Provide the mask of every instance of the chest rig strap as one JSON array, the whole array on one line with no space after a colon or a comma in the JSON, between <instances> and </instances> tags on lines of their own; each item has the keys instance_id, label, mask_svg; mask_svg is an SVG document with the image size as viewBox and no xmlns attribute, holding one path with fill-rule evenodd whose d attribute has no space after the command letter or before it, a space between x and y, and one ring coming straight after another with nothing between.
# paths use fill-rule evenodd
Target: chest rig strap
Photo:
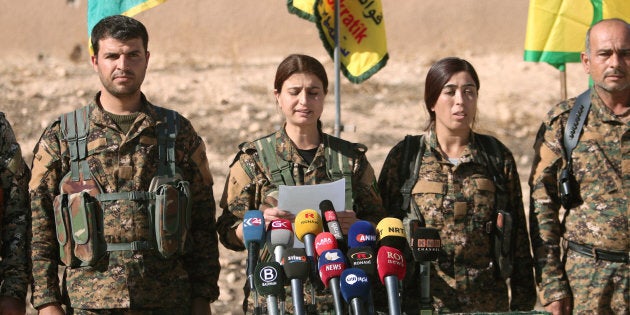
<instances>
[{"instance_id":1,"label":"chest rig strap","mask_svg":"<svg viewBox=\"0 0 630 315\"><path fill-rule=\"evenodd\" d=\"M71 181L79 181L81 174L85 180L93 178L89 170L89 166L86 159L88 154L87 145L87 136L89 132L89 118L90 110L87 106L63 115L61 121L61 125L62 131L66 138L70 155L70 161Z\"/></svg>"}]
</instances>

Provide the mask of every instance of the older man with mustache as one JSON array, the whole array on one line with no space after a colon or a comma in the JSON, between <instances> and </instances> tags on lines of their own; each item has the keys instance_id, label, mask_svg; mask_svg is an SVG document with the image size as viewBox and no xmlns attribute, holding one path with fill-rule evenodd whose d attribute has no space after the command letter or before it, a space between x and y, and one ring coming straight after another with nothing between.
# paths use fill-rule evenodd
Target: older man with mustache
<instances>
[{"instance_id":1,"label":"older man with mustache","mask_svg":"<svg viewBox=\"0 0 630 315\"><path fill-rule=\"evenodd\" d=\"M620 19L607 19L594 24L586 34L586 51L580 56L586 73L590 74L594 84L589 97L567 100L553 107L539 131L535 145L535 158L530 179L531 192L530 231L536 262L537 283L545 309L554 314L630 314L630 274L628 263L630 245L628 221L630 197L630 24ZM578 142L570 154L571 139ZM580 115L584 119L583 128L579 127ZM571 113L573 107L578 108L575 115ZM561 205L565 212L561 216ZM564 136L565 129L570 132Z\"/></svg>"}]
</instances>

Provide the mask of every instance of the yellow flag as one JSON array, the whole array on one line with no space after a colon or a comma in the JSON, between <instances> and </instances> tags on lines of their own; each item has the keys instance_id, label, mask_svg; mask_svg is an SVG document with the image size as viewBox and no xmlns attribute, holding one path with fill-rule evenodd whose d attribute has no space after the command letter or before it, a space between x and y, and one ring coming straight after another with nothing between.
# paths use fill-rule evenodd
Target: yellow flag
<instances>
[{"instance_id":1,"label":"yellow flag","mask_svg":"<svg viewBox=\"0 0 630 315\"><path fill-rule=\"evenodd\" d=\"M359 83L367 79L387 64L388 57L383 11L380 0L338 0L340 3L339 40L341 71L352 83ZM316 0L314 12L321 39L331 58L334 54L335 43L334 39L335 29L335 17L334 10L335 0Z\"/></svg>"},{"instance_id":2,"label":"yellow flag","mask_svg":"<svg viewBox=\"0 0 630 315\"><path fill-rule=\"evenodd\" d=\"M88 39L91 35L92 29L99 21L105 17L113 15L118 15L133 16L143 11L147 10L165 2L167 0L88 0L87 18L88 32ZM92 49L90 44L90 53L92 53Z\"/></svg>"},{"instance_id":3,"label":"yellow flag","mask_svg":"<svg viewBox=\"0 0 630 315\"><path fill-rule=\"evenodd\" d=\"M630 22L630 0L530 0L525 43L524 61L546 62L563 71L566 62L580 62L580 52L584 51L585 39L586 32L591 25L603 19L610 18L620 18Z\"/></svg>"},{"instance_id":4,"label":"yellow flag","mask_svg":"<svg viewBox=\"0 0 630 315\"><path fill-rule=\"evenodd\" d=\"M288 10L291 13L298 15L298 16L310 21L315 22L314 7L316 0L287 0L287 4Z\"/></svg>"}]
</instances>

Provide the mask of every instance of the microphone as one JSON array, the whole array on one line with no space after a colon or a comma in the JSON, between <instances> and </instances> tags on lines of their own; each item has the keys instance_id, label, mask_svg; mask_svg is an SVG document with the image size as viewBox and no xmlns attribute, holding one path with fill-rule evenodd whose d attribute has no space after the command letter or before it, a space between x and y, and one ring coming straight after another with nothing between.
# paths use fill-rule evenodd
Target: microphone
<instances>
[{"instance_id":1,"label":"microphone","mask_svg":"<svg viewBox=\"0 0 630 315\"><path fill-rule=\"evenodd\" d=\"M350 248L366 246L370 247L375 248L377 239L376 231L374 227L370 222L362 220L358 220L350 226L348 234L348 244Z\"/></svg>"},{"instance_id":2,"label":"microphone","mask_svg":"<svg viewBox=\"0 0 630 315\"><path fill-rule=\"evenodd\" d=\"M310 209L306 209L301 211L296 215L295 222L295 234L298 239L305 244L306 254L311 257L315 257L314 244L314 240L315 236L323 231L322 220L319 214L314 210Z\"/></svg>"},{"instance_id":3,"label":"microphone","mask_svg":"<svg viewBox=\"0 0 630 315\"><path fill-rule=\"evenodd\" d=\"M355 268L348 268L343 271L341 275L341 282L340 286L342 295L345 301L351 305L352 314L357 315L366 314L364 304L368 299L370 295L370 283L368 277L363 270Z\"/></svg>"},{"instance_id":4,"label":"microphone","mask_svg":"<svg viewBox=\"0 0 630 315\"><path fill-rule=\"evenodd\" d=\"M255 275L254 279L256 288L259 294L267 297L267 309L269 315L278 315L279 313L277 297L282 297L285 293L284 287L285 279L284 271L281 265L276 262L260 262L255 269Z\"/></svg>"},{"instance_id":5,"label":"microphone","mask_svg":"<svg viewBox=\"0 0 630 315\"><path fill-rule=\"evenodd\" d=\"M315 250L318 256L320 256L324 251L338 248L337 245L337 241L333 235L329 232L322 232L316 235L314 243L315 249Z\"/></svg>"},{"instance_id":6,"label":"microphone","mask_svg":"<svg viewBox=\"0 0 630 315\"><path fill-rule=\"evenodd\" d=\"M306 209L301 211L296 215L295 222L295 234L299 241L303 242L305 246L306 254L311 262L311 272L310 276L311 280L311 294L313 298L312 301L315 302L315 289L323 287L317 273L314 245L315 236L323 231L322 220L318 212L312 209Z\"/></svg>"},{"instance_id":7,"label":"microphone","mask_svg":"<svg viewBox=\"0 0 630 315\"><path fill-rule=\"evenodd\" d=\"M250 291L254 292L254 312L259 315L260 311L258 304L258 297L255 288L253 276L254 274L255 268L259 259L259 251L265 240L265 225L263 213L258 210L250 210L245 212L243 220L243 236L245 245L248 251L247 264L247 272L246 270Z\"/></svg>"},{"instance_id":8,"label":"microphone","mask_svg":"<svg viewBox=\"0 0 630 315\"><path fill-rule=\"evenodd\" d=\"M438 229L433 228L421 227L417 227L412 231L410 245L412 252L415 261L420 263L420 282L421 286L420 307L421 310L431 311L432 309L430 293L430 261L434 261L438 259L439 254L441 250L441 240Z\"/></svg>"},{"instance_id":9,"label":"microphone","mask_svg":"<svg viewBox=\"0 0 630 315\"><path fill-rule=\"evenodd\" d=\"M376 279L376 257L374 251L376 247L377 237L377 233L375 228L372 223L364 220L358 220L351 225L348 234L348 243L350 247L347 254L351 267L362 269L368 276L371 281ZM373 295L369 293L368 298L368 314L375 314Z\"/></svg>"},{"instance_id":10,"label":"microphone","mask_svg":"<svg viewBox=\"0 0 630 315\"><path fill-rule=\"evenodd\" d=\"M378 223L376 228L381 246L387 246L395 248L401 251L408 247L405 231L402 221L399 219L391 217L386 217Z\"/></svg>"},{"instance_id":11,"label":"microphone","mask_svg":"<svg viewBox=\"0 0 630 315\"><path fill-rule=\"evenodd\" d=\"M310 268L306 253L304 248L288 248L284 253L282 260L284 271L287 278L290 279L293 305L293 310L295 315L305 315L303 288L303 284L308 277Z\"/></svg>"},{"instance_id":12,"label":"microphone","mask_svg":"<svg viewBox=\"0 0 630 315\"><path fill-rule=\"evenodd\" d=\"M340 224L338 220L336 212L333 203L329 200L325 199L319 203L319 208L326 223L327 230L334 236L337 241L339 247L344 253L347 251L347 247Z\"/></svg>"},{"instance_id":13,"label":"microphone","mask_svg":"<svg viewBox=\"0 0 630 315\"><path fill-rule=\"evenodd\" d=\"M374 253L374 249L369 246L360 246L358 247L353 247L349 249L347 255L349 262L350 266L354 268L361 269L368 277L371 281L375 279L377 275L376 266L376 257ZM368 306L368 314L375 314L374 303L372 294L368 294L367 300Z\"/></svg>"},{"instance_id":14,"label":"microphone","mask_svg":"<svg viewBox=\"0 0 630 315\"><path fill-rule=\"evenodd\" d=\"M404 278L406 271L406 264L402 252L394 247L385 246L381 246L378 251L377 258L377 269L381 281L386 287L388 298L389 315L401 315L401 305L399 297L399 292L398 281Z\"/></svg>"},{"instance_id":15,"label":"microphone","mask_svg":"<svg viewBox=\"0 0 630 315\"><path fill-rule=\"evenodd\" d=\"M377 274L376 267L376 257L372 248L368 246L364 246L360 247L354 247L349 249L347 255L349 263L352 268L360 269L371 279L375 279Z\"/></svg>"},{"instance_id":16,"label":"microphone","mask_svg":"<svg viewBox=\"0 0 630 315\"><path fill-rule=\"evenodd\" d=\"M438 230L434 228L419 227L412 231L410 248L411 247L413 256L415 261L420 262L433 261L437 260L442 247L440 235Z\"/></svg>"},{"instance_id":17,"label":"microphone","mask_svg":"<svg viewBox=\"0 0 630 315\"><path fill-rule=\"evenodd\" d=\"M293 233L292 224L290 220L284 219L275 219L270 222L269 227L269 231L267 234L267 242L269 246L269 250L274 252L275 261L280 262L283 256L283 253L285 249L293 244Z\"/></svg>"},{"instance_id":18,"label":"microphone","mask_svg":"<svg viewBox=\"0 0 630 315\"><path fill-rule=\"evenodd\" d=\"M325 250L320 256L318 263L320 277L326 288L329 288L333 297L334 305L336 314L344 314L344 307L340 291L340 285L339 278L343 270L346 269L346 264L343 253L338 249Z\"/></svg>"}]
</instances>

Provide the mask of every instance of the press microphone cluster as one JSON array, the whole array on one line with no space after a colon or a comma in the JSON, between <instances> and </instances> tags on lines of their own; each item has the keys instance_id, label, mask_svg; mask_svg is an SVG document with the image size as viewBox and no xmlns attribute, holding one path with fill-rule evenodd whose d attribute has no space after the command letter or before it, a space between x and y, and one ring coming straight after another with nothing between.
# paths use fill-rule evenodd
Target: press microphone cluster
<instances>
[{"instance_id":1,"label":"press microphone cluster","mask_svg":"<svg viewBox=\"0 0 630 315\"><path fill-rule=\"evenodd\" d=\"M308 307L316 307L306 303L305 293L310 289L311 301L316 304L315 292L327 292L332 296L335 312L339 314L347 314L349 309L352 315L365 314L376 314L372 289L378 279L386 288L389 313L395 315L401 314L400 283L405 277L407 265L404 252L411 251L415 261L428 261L436 259L441 247L438 230L432 229L414 229L409 239L401 220L394 218L384 218L375 226L368 221L358 220L349 227L347 239L343 234L331 201L325 200L320 203L321 216L319 211L308 209L298 212L294 222L284 219L271 220L266 231L262 211L252 210L246 212L243 221L244 242L248 251L247 276L249 287L255 293L267 298L267 314L284 314L285 285L290 285L293 314L306 315ZM260 262L260 250L266 242L269 251L273 253L273 261ZM304 243L304 248L293 248L293 237ZM262 313L255 294L254 314Z\"/></svg>"}]
</instances>

